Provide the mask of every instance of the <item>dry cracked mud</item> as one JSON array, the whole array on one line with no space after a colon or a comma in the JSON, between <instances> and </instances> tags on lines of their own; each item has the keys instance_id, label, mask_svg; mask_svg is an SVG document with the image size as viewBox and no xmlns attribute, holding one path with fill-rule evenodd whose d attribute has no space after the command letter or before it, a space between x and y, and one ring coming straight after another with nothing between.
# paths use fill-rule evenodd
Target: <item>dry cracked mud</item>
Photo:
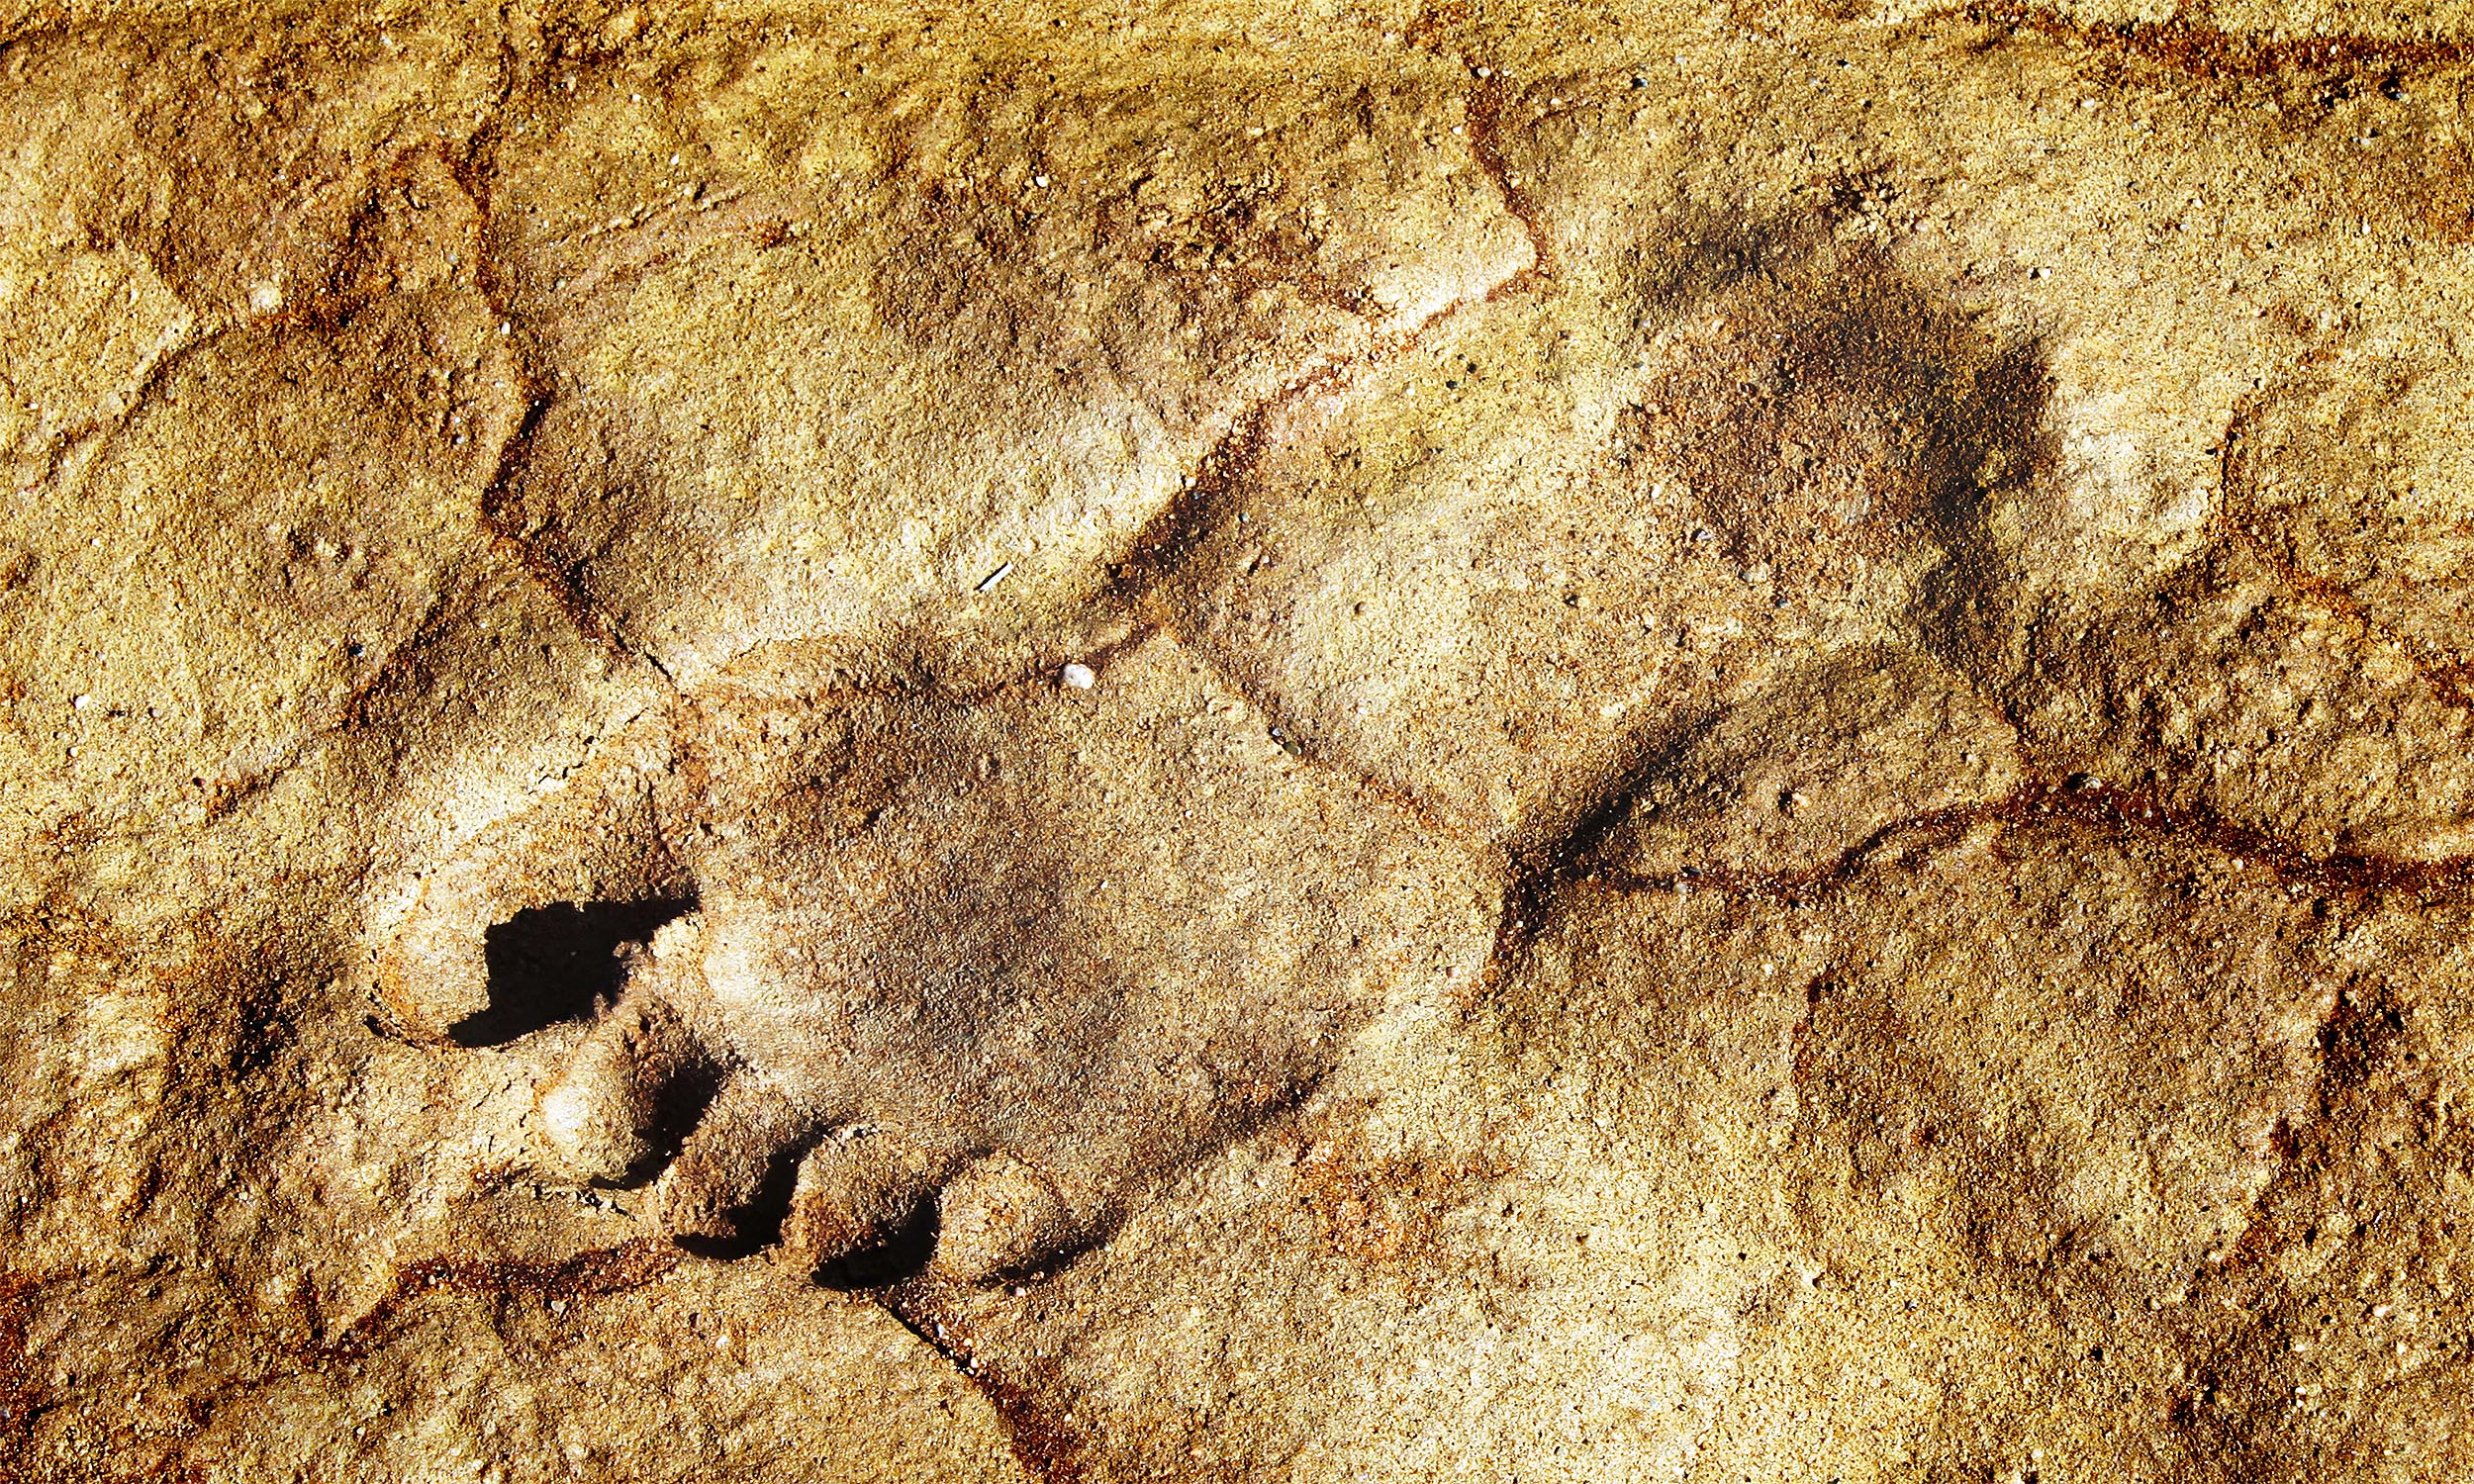
<instances>
[{"instance_id":1,"label":"dry cracked mud","mask_svg":"<svg viewBox=\"0 0 2474 1484\"><path fill-rule=\"evenodd\" d=\"M0 3L0 1480L2459 1480L2474 1468L2474 1154L2464 1003L2474 980L2473 11L2328 0L1096 6Z\"/></svg>"}]
</instances>

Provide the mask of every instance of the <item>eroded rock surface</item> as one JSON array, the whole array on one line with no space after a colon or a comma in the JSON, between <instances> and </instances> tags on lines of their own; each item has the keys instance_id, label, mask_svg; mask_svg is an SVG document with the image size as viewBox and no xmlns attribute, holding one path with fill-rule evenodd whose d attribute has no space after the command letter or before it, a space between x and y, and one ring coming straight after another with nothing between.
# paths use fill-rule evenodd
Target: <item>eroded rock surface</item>
<instances>
[{"instance_id":1,"label":"eroded rock surface","mask_svg":"<svg viewBox=\"0 0 2474 1484\"><path fill-rule=\"evenodd\" d=\"M1754 4L1604 11L683 7L0 9L0 1475L86 1478L1744 1479L2447 1479L2468 1470L2464 1016L2474 874L2464 322L2470 20L2446 8L2261 4L2187 8Z\"/></svg>"}]
</instances>

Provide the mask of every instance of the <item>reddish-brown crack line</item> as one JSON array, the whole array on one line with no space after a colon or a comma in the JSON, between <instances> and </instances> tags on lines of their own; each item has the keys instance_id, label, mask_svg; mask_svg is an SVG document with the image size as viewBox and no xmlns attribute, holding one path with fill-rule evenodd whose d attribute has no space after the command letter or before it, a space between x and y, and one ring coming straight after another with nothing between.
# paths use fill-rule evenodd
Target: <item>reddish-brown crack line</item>
<instances>
[{"instance_id":1,"label":"reddish-brown crack line","mask_svg":"<svg viewBox=\"0 0 2474 1484\"><path fill-rule=\"evenodd\" d=\"M2294 73L2318 73L2375 67L2398 73L2459 63L2474 55L2474 49L2457 41L2414 41L2339 34L2277 39L2237 35L2178 15L2162 22L2087 23L2040 6L2011 3L1973 4L1934 13L1934 20L1963 20L1979 25L2030 32L2057 42L2130 57L2207 79L2254 79Z\"/></svg>"},{"instance_id":2,"label":"reddish-brown crack line","mask_svg":"<svg viewBox=\"0 0 2474 1484\"><path fill-rule=\"evenodd\" d=\"M2144 835L2195 845L2295 886L2356 898L2383 891L2405 891L2426 902L2474 898L2474 856L2423 862L2344 852L2318 857L2268 833L2232 821L2201 803L2175 803L2151 788L2121 787L2032 767L2027 783L2000 798L1922 812L1884 824L1842 852L1803 870L1769 874L1690 866L1675 874L1640 875L1610 868L1596 855L1603 829L1585 829L1546 858L1508 891L1487 965L1467 992L1471 1004L1481 998L1553 912L1555 896L1567 886L1585 883L1625 893L1706 890L1755 899L1793 900L1830 894L1847 884L1875 853L1902 838L1984 824L2015 826L2070 818L2123 838ZM1628 795L1618 792L1596 818L1611 821Z\"/></svg>"},{"instance_id":3,"label":"reddish-brown crack line","mask_svg":"<svg viewBox=\"0 0 2474 1484\"><path fill-rule=\"evenodd\" d=\"M1281 417L1305 398L1344 396L1366 375L1413 353L1430 332L1467 309L1539 289L1557 276L1548 235L1532 199L1514 183L1500 146L1502 81L1489 68L1471 67L1480 84L1467 105L1471 150L1530 246L1530 261L1475 295L1463 295L1433 311L1412 326L1378 338L1358 352L1333 354L1253 405L1207 449L1177 495L1143 526L1112 570L1112 594L1136 616L1139 637L1162 632L1186 646L1267 722L1270 733L1291 756L1347 778L1359 789L1438 837L1457 838L1465 834L1407 789L1373 772L1344 763L1313 744L1262 682L1179 620L1174 604L1161 594L1202 544L1236 517Z\"/></svg>"},{"instance_id":4,"label":"reddish-brown crack line","mask_svg":"<svg viewBox=\"0 0 2474 1484\"><path fill-rule=\"evenodd\" d=\"M1559 268L1542 212L1532 194L1519 185L1503 148L1504 111L1509 83L1500 68L1478 62L1467 52L1451 48L1449 33L1470 23L1472 10L1467 0L1444 0L1437 4L1424 4L1404 35L1409 46L1457 63L1475 83L1464 106L1470 151L1497 193L1507 214L1519 225L1532 250L1532 263L1491 288L1483 298L1488 302L1522 293L1558 277Z\"/></svg>"},{"instance_id":5,"label":"reddish-brown crack line","mask_svg":"<svg viewBox=\"0 0 2474 1484\"><path fill-rule=\"evenodd\" d=\"M2424 901L2474 896L2474 856L2423 863L2344 853L2317 857L2264 832L2227 820L2203 805L2175 805L2152 791L2036 774L2022 787L1998 799L1929 811L1885 824L1849 849L1804 871L1769 874L1694 868L1670 875L1641 876L1568 863L1560 876L1511 896L1482 986L1514 955L1551 910L1551 895L1562 885L1576 881L1623 892L1669 892L1704 889L1739 897L1786 900L1824 896L1843 888L1878 851L1901 840L1992 823L2014 827L2054 819L2076 820L2120 837L2143 834L2201 846L2227 859L2262 870L2280 882L2357 899L2381 891L2406 891ZM2332 1116L2337 1092L2357 1073L2365 1056L2339 1057L2338 1038L2365 1015L2348 991L2340 993L2319 1031L2322 1063L2317 1101L2323 1127ZM2227 1260L2259 1258L2257 1213L2277 1187L2275 1181L2253 1201L2254 1214ZM1797 1027L1793 1069L1799 1079L1811 1074L1806 1043L1814 1001L1824 980L1816 979ZM2294 1134L2280 1124L2275 1147L2281 1159L2278 1181L2293 1167Z\"/></svg>"},{"instance_id":6,"label":"reddish-brown crack line","mask_svg":"<svg viewBox=\"0 0 2474 1484\"><path fill-rule=\"evenodd\" d=\"M562 243L582 238L617 238L620 246L564 282L560 295L570 301L630 283L650 271L690 256L707 243L740 237L767 248L789 241L804 230L789 212L736 191L643 209L627 218L623 227L606 227L558 240Z\"/></svg>"},{"instance_id":7,"label":"reddish-brown crack line","mask_svg":"<svg viewBox=\"0 0 2474 1484\"><path fill-rule=\"evenodd\" d=\"M497 546L515 559L519 570L549 596L574 627L621 666L641 661L668 682L668 673L654 656L637 650L601 614L574 576L553 564L509 518L512 487L529 459L532 434L550 400L538 379L520 358L514 370L525 408L501 445L479 500L480 524ZM414 629L342 696L304 724L281 758L245 773L205 783L207 823L219 823L279 781L319 742L336 730L367 720L373 699L418 671L428 650L457 615L443 591L431 594ZM469 151L458 157L432 141L402 150L385 169L374 174L347 240L373 211L382 192L405 185L413 159L424 149L434 149L472 201L478 221L464 244L478 288L494 319L510 325L507 292L485 247L488 228L488 171L477 162L484 143L478 135ZM349 261L338 259L328 291L252 323L324 330L374 303L374 296L348 288ZM160 359L154 372L219 337L221 332L196 339Z\"/></svg>"},{"instance_id":8,"label":"reddish-brown crack line","mask_svg":"<svg viewBox=\"0 0 2474 1484\"><path fill-rule=\"evenodd\" d=\"M123 406L50 434L44 451L46 468L22 494L58 481L80 444L110 438L129 424L178 365L237 332L262 327L325 327L367 302L330 289L268 313L215 319L201 327L185 300L181 306L193 316L178 339L159 343L153 359L142 371ZM342 178L318 187L289 204L293 213L315 216L317 208L308 203L341 194L357 185L360 199L346 227L346 238L369 215L378 192L389 185L401 186L404 161L425 145L415 145L372 167L368 174ZM159 248L139 248L157 278L167 283L178 276L174 264L159 255ZM19 35L52 36L48 30Z\"/></svg>"},{"instance_id":9,"label":"reddish-brown crack line","mask_svg":"<svg viewBox=\"0 0 2474 1484\"><path fill-rule=\"evenodd\" d=\"M398 1270L391 1288L377 1303L331 1339L302 1347L302 1355L318 1367L358 1362L376 1349L394 1331L403 1315L434 1293L449 1292L502 1295L524 1294L543 1301L591 1298L639 1288L670 1272L685 1259L685 1253L665 1241L642 1237L605 1249L594 1249L554 1261L528 1262L436 1258L414 1263Z\"/></svg>"},{"instance_id":10,"label":"reddish-brown crack line","mask_svg":"<svg viewBox=\"0 0 2474 1484\"><path fill-rule=\"evenodd\" d=\"M1334 755L1294 722L1268 690L1246 668L1199 637L1177 633L1165 619L1160 626L1204 659L1215 677L1235 692L1256 714L1266 718L1270 738L1298 761L1347 780L1361 794L1406 820L1432 838L1464 839L1464 830L1435 811L1416 792L1372 770L1362 768Z\"/></svg>"},{"instance_id":11,"label":"reddish-brown crack line","mask_svg":"<svg viewBox=\"0 0 2474 1484\"><path fill-rule=\"evenodd\" d=\"M1034 1396L1035 1385L1027 1386L991 1373L979 1359L977 1339L949 1302L945 1284L925 1274L910 1277L872 1293L877 1305L941 1356L990 1403L1006 1433L1009 1449L1026 1471L1041 1484L1079 1484L1087 1475L1088 1439L1044 1417Z\"/></svg>"},{"instance_id":12,"label":"reddish-brown crack line","mask_svg":"<svg viewBox=\"0 0 2474 1484\"><path fill-rule=\"evenodd\" d=\"M2148 835L2203 849L2262 870L2281 882L2353 898L2381 891L2403 891L2426 902L2474 895L2474 856L2422 862L2343 852L2318 857L2262 831L2227 819L2202 803L2176 804L2149 788L2121 787L2081 778L2062 780L2038 772L2025 785L2000 798L1920 813L1885 824L1840 854L1803 871L1771 874L1693 868L1671 875L1645 876L1578 866L1567 877L1623 891L1706 889L1759 898L1788 898L1831 891L1846 883L1873 854L1902 837L1989 823L2017 826L2052 819L2075 819L2122 837Z\"/></svg>"},{"instance_id":13,"label":"reddish-brown crack line","mask_svg":"<svg viewBox=\"0 0 2474 1484\"><path fill-rule=\"evenodd\" d=\"M2254 829L2228 821L2201 806L2173 806L2148 790L2039 776L2002 798L1921 813L1883 825L1847 850L1804 871L1764 874L1714 868L1652 876L1576 869L1566 878L1622 892L1665 892L1704 889L1730 896L1788 900L1821 898L1844 887L1875 854L1901 840L1991 824L2017 826L2054 819L2075 820L2120 836L2145 834L2185 843L2195 840L2222 857L2258 867L2278 881L2354 898L2385 890L2406 890L2424 901L2474 896L2474 857L2423 863L2347 854L2316 857ZM2393 1037L2393 1005L2385 995L2348 984L2333 994L2314 1036L2321 1067L2313 1088L2311 1132L2323 1143L2340 1139L2341 1095L2364 1078ZM2224 1285L2270 1258L2265 1213L2298 1172L2317 1167L2302 1162L2304 1134L2280 1117L2271 1137L2279 1169L2252 1199L2245 1228L2193 1278ZM1807 983L1803 1010L1792 1029L1791 1076L1801 1086L1815 1075L1810 1038L1814 1011L1837 977L1827 972ZM2229 1307L2256 1307L2237 1295L2225 1299ZM1498 958L1517 945L1499 938Z\"/></svg>"},{"instance_id":14,"label":"reddish-brown crack line","mask_svg":"<svg viewBox=\"0 0 2474 1484\"><path fill-rule=\"evenodd\" d=\"M1526 292L1558 275L1551 237L1535 199L1518 183L1502 148L1503 111L1507 85L1500 71L1464 60L1478 83L1465 108L1471 152L1499 194L1505 211L1518 223L1532 250L1532 263L1491 288L1485 297L1488 302Z\"/></svg>"},{"instance_id":15,"label":"reddish-brown crack line","mask_svg":"<svg viewBox=\"0 0 2474 1484\"><path fill-rule=\"evenodd\" d=\"M52 440L46 470L37 487L55 481L77 445L92 439L109 439L130 423L157 388L184 362L239 331L260 328L329 331L372 303L372 298L334 282L349 271L341 258L333 266L327 288L272 313L217 324L168 347L149 364L125 405L114 414L60 432ZM388 679L402 671L418 636L431 631L441 613L443 597L432 593L412 634L389 651L378 667L318 715L304 722L277 759L238 775L200 780L208 824L221 822L283 777L328 733L363 714L370 696ZM409 162L420 149L437 146L424 143L402 151L368 178L361 205L345 231L346 242L373 211L382 191L405 184Z\"/></svg>"},{"instance_id":16,"label":"reddish-brown crack line","mask_svg":"<svg viewBox=\"0 0 2474 1484\"><path fill-rule=\"evenodd\" d=\"M516 296L490 243L495 220L493 197L506 115L525 81L526 60L514 43L501 39L501 81L488 113L458 150L449 150L442 141L431 145L473 209L474 226L464 245L476 290L510 337L516 394L523 404L478 498L478 516L483 529L553 602L575 629L621 667L644 663L667 684L672 677L656 656L633 642L600 608L575 571L554 561L523 528L515 491L530 461L539 424L555 400L555 391L526 354L535 339L516 309Z\"/></svg>"},{"instance_id":17,"label":"reddish-brown crack line","mask_svg":"<svg viewBox=\"0 0 2474 1484\"><path fill-rule=\"evenodd\" d=\"M2456 709L2474 711L2474 664L2400 633L2379 618L2349 591L2330 578L2303 568L2270 541L2255 507L2255 481L2244 459L2253 407L2247 399L2237 404L2219 447L2221 497L2211 524L2221 538L2252 552L2288 587L2374 638L2394 646L2436 696Z\"/></svg>"},{"instance_id":18,"label":"reddish-brown crack line","mask_svg":"<svg viewBox=\"0 0 2474 1484\"><path fill-rule=\"evenodd\" d=\"M462 152L444 160L473 206L475 226L468 245L476 289L516 343L514 374L523 409L500 448L496 464L478 499L479 518L485 530L553 601L576 629L620 665L646 664L667 683L672 677L656 656L627 640L618 625L602 612L576 572L554 561L524 530L515 492L530 462L539 425L555 400L555 392L523 352L533 340L528 331L519 336L514 295L489 244L493 219L492 197L500 125L495 115L476 132Z\"/></svg>"}]
</instances>

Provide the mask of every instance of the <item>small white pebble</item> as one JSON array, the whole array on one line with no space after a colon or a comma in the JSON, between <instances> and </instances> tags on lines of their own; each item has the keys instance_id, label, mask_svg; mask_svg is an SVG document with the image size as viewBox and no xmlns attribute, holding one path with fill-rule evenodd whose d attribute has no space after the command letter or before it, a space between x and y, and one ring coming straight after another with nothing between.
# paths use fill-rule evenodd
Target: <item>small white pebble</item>
<instances>
[{"instance_id":1,"label":"small white pebble","mask_svg":"<svg viewBox=\"0 0 2474 1484\"><path fill-rule=\"evenodd\" d=\"M1079 690L1088 690L1095 687L1096 675L1093 669L1079 662L1066 664L1062 669L1061 681L1066 687Z\"/></svg>"},{"instance_id":2,"label":"small white pebble","mask_svg":"<svg viewBox=\"0 0 2474 1484\"><path fill-rule=\"evenodd\" d=\"M81 710L89 708L93 703L93 696L89 694L79 694L73 697L71 703L74 708Z\"/></svg>"}]
</instances>

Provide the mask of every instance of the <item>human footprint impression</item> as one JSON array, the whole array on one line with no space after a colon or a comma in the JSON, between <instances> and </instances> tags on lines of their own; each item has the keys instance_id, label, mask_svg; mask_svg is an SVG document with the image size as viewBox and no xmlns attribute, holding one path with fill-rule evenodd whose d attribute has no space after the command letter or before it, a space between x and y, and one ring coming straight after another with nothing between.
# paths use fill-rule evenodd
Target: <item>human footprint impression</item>
<instances>
[{"instance_id":1,"label":"human footprint impression","mask_svg":"<svg viewBox=\"0 0 2474 1484\"><path fill-rule=\"evenodd\" d=\"M935 1267L974 1280L1036 1267L1099 1239L1145 1186L1299 1098L1346 1035L1399 988L1439 973L1453 937L1476 940L1488 915L1453 855L1282 750L1262 720L1172 641L1154 638L1115 655L1078 686L1042 677L968 703L930 691L844 692L781 653L742 665L602 746L586 773L534 810L501 825L422 882L382 952L382 998L409 1031L466 1041L497 1039L491 950L525 913L685 909L622 950L624 982L536 1100L534 1140L546 1170L621 1184L651 1174L650 1215L672 1237L745 1247L779 1234L792 1256L818 1266L932 1235Z\"/></svg>"}]
</instances>

